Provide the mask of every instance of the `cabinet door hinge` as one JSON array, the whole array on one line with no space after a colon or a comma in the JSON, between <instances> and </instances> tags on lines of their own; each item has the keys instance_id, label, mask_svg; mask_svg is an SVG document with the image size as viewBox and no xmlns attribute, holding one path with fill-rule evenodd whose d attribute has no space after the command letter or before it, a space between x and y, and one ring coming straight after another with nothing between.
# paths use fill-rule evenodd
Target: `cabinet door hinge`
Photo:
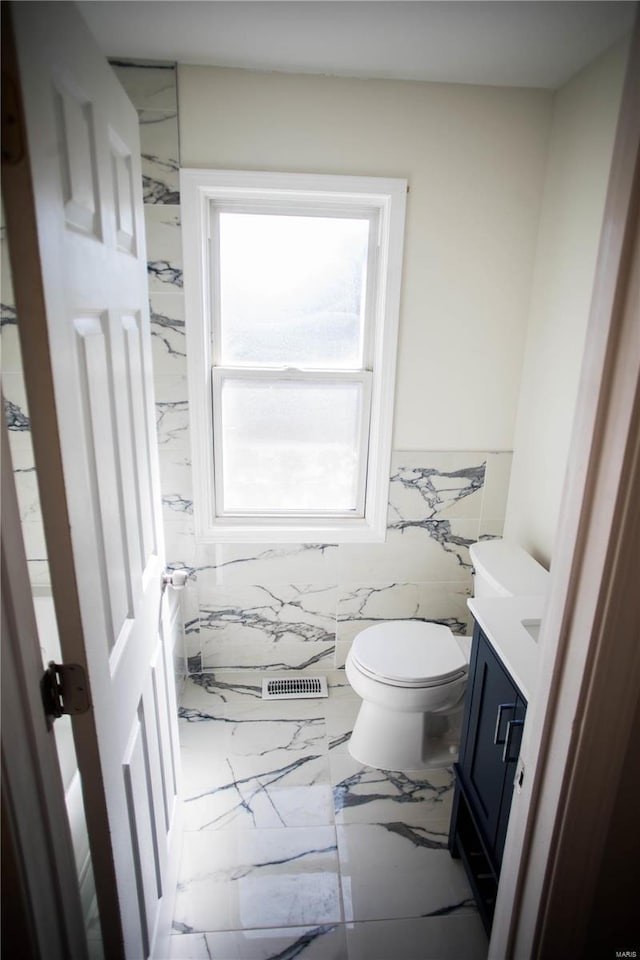
<instances>
[{"instance_id":1,"label":"cabinet door hinge","mask_svg":"<svg viewBox=\"0 0 640 960\"><path fill-rule=\"evenodd\" d=\"M88 712L90 705L89 693L84 668L78 664L60 664L50 661L41 681L41 692L48 728L52 727L54 720L65 714L76 715Z\"/></svg>"}]
</instances>

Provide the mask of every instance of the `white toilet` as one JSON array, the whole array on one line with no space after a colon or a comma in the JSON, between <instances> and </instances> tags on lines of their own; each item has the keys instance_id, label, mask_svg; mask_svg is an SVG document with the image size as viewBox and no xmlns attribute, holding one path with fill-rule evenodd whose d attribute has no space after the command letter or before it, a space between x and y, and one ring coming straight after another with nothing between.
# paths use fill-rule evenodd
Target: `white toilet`
<instances>
[{"instance_id":1,"label":"white toilet","mask_svg":"<svg viewBox=\"0 0 640 960\"><path fill-rule=\"evenodd\" d=\"M448 721L462 712L469 664L470 638L455 637L448 627L437 623L398 620L367 627L356 636L346 660L346 674L350 684L363 701L349 742L349 750L354 759L369 766L391 770L420 770L433 764L438 733L448 726ZM503 540L489 540L472 544L470 554L474 569L474 592L476 596L542 595L546 592L548 573L518 545ZM442 753L440 749L437 762L442 763ZM450 752L457 752L453 744Z\"/></svg>"}]
</instances>

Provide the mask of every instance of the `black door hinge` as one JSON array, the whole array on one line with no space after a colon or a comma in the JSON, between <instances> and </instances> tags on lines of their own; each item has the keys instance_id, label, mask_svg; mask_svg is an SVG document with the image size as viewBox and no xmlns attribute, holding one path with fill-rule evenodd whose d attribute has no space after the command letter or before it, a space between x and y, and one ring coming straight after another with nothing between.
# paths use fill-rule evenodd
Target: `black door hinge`
<instances>
[{"instance_id":1,"label":"black door hinge","mask_svg":"<svg viewBox=\"0 0 640 960\"><path fill-rule=\"evenodd\" d=\"M52 727L54 720L65 714L76 715L87 712L90 708L89 692L84 669L80 664L60 664L50 661L41 681L41 692L48 728Z\"/></svg>"}]
</instances>

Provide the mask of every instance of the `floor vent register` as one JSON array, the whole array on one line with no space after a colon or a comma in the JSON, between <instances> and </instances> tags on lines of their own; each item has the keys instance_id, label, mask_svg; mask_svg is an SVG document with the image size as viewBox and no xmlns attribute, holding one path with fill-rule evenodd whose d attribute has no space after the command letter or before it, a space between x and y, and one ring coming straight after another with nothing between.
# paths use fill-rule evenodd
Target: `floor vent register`
<instances>
[{"instance_id":1,"label":"floor vent register","mask_svg":"<svg viewBox=\"0 0 640 960\"><path fill-rule=\"evenodd\" d=\"M328 696L326 677L305 677L301 678L284 678L262 679L262 699L274 700L319 698Z\"/></svg>"}]
</instances>

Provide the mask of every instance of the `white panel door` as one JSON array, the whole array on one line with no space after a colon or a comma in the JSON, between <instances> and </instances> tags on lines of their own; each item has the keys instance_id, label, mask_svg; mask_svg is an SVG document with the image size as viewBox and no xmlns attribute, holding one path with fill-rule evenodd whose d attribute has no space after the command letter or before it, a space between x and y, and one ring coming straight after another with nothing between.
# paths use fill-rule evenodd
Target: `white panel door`
<instances>
[{"instance_id":1,"label":"white panel door","mask_svg":"<svg viewBox=\"0 0 640 960\"><path fill-rule=\"evenodd\" d=\"M173 896L171 876L177 848L178 772L177 723L171 652L161 630L163 543L160 522L137 115L72 3L19 3L12 6L28 148L27 167L33 186L33 206L7 197L7 213L34 445L63 659L87 666L93 711L74 719L74 733L83 783L106 957L150 957Z\"/></svg>"}]
</instances>

